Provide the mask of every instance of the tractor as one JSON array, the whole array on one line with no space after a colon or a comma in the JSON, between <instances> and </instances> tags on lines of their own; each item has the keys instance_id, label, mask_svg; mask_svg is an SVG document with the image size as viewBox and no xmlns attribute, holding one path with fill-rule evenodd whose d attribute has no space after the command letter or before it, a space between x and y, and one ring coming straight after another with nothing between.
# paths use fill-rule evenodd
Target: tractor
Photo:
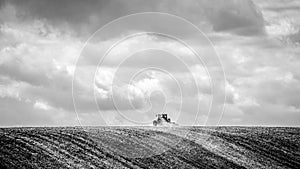
<instances>
[{"instance_id":1,"label":"tractor","mask_svg":"<svg viewBox=\"0 0 300 169\"><path fill-rule=\"evenodd\" d=\"M153 126L155 126L164 125L165 123L169 124L168 123L172 124L170 118L168 118L167 114L158 114L156 115L157 119L153 121Z\"/></svg>"}]
</instances>

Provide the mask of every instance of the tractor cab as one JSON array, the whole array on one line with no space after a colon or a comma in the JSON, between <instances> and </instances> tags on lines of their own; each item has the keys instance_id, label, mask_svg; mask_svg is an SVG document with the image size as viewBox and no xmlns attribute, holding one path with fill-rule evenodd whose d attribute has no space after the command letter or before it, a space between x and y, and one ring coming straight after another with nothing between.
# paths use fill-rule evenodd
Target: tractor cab
<instances>
[{"instance_id":1,"label":"tractor cab","mask_svg":"<svg viewBox=\"0 0 300 169\"><path fill-rule=\"evenodd\" d=\"M167 114L157 114L157 118L159 119L163 119L167 122L170 122L171 121L170 118L169 119Z\"/></svg>"}]
</instances>

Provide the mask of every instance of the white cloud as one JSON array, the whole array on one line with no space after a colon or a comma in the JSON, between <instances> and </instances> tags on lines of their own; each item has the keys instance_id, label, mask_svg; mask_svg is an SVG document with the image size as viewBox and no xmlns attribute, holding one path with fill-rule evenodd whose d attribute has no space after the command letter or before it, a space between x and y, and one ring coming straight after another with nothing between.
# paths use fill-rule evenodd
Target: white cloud
<instances>
[{"instance_id":1,"label":"white cloud","mask_svg":"<svg viewBox=\"0 0 300 169\"><path fill-rule=\"evenodd\" d=\"M3 98L7 97L12 98L19 99L19 100L21 99L19 93L19 89L21 85L20 83L15 83L1 84L0 82L0 97ZM3 80L2 78L1 82Z\"/></svg>"},{"instance_id":2,"label":"white cloud","mask_svg":"<svg viewBox=\"0 0 300 169\"><path fill-rule=\"evenodd\" d=\"M34 108L39 109L46 110L50 110L51 108L47 103L40 101L36 101L33 106Z\"/></svg>"},{"instance_id":3,"label":"white cloud","mask_svg":"<svg viewBox=\"0 0 300 169\"><path fill-rule=\"evenodd\" d=\"M295 26L295 24L291 19L285 18L280 18L282 19L277 19L273 21L266 26L266 30L269 35L274 36L289 36L287 35L295 34L299 32L299 28Z\"/></svg>"}]
</instances>

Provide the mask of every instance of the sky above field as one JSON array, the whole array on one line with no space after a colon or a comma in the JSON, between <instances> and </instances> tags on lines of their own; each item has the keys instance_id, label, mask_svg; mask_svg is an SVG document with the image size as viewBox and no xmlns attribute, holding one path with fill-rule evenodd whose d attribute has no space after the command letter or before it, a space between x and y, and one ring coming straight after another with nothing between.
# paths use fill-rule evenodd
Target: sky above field
<instances>
[{"instance_id":1,"label":"sky above field","mask_svg":"<svg viewBox=\"0 0 300 169\"><path fill-rule=\"evenodd\" d=\"M23 1L13 0L6 1L0 0L0 126L40 126L85 125L137 125L133 122L151 122L157 113L166 112L181 125L204 125L208 119L218 119L208 125L261 125L300 126L300 0L257 0L253 1L219 0L166 0L162 1L134 0L130 1L116 0L109 1L55 0L27 0ZM168 24L160 17L149 17L147 21L141 16L123 24L117 30L111 29L103 35L92 38L93 33L108 23L122 16L144 12L155 12L173 14L166 17L178 16L185 19L200 29L203 35L212 42L215 53L211 53L207 39L199 40L198 36L181 24L182 19ZM123 41L103 59L102 53L124 36L115 32L122 31L128 34L142 32L149 28L165 30L170 34L180 33L180 40L192 43L198 41L203 45L189 46L202 52L204 63L197 60L191 51L180 43L169 38L148 33L129 38ZM217 68L225 73L223 86L214 85L214 74L207 70L215 70L210 64L211 58L219 58L221 66ZM218 98L218 91L227 96L225 100ZM72 96L72 82L76 90ZM209 114L212 105L214 111L220 111ZM149 50L137 50L146 48Z\"/></svg>"}]
</instances>

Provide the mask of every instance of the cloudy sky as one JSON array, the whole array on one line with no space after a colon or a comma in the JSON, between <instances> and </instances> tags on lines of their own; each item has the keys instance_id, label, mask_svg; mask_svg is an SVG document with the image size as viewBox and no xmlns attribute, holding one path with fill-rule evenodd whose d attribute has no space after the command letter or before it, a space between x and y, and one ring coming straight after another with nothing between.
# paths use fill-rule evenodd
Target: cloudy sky
<instances>
[{"instance_id":1,"label":"cloudy sky","mask_svg":"<svg viewBox=\"0 0 300 169\"><path fill-rule=\"evenodd\" d=\"M168 112L172 119L183 125L261 125L300 126L300 0L257 0L253 1L243 0L239 1L233 0L165 0L161 1L135 0L128 2L121 0L104 1L58 0L27 0L23 1L11 0L6 1L0 0L0 126L44 126L81 125L149 125L157 112ZM96 31L119 17L124 18L108 26L102 31ZM160 31L175 38L154 33L141 33ZM159 12L139 15L123 16L144 12ZM200 52L201 62L191 49ZM195 26L201 31L195 32L191 25ZM225 76L220 76L221 69ZM105 57L102 55L110 49ZM135 35L125 39L129 35Z\"/></svg>"}]
</instances>

